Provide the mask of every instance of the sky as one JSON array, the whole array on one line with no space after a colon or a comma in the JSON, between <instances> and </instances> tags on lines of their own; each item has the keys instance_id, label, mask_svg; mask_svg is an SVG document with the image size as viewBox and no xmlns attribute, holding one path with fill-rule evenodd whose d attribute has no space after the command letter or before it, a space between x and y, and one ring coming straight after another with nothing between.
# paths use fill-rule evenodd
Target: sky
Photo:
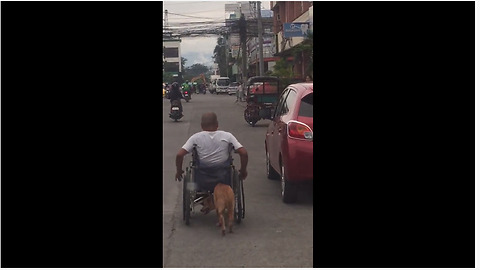
<instances>
[{"instance_id":1,"label":"sky","mask_svg":"<svg viewBox=\"0 0 480 270\"><path fill-rule=\"evenodd\" d=\"M168 23L173 26L174 24L196 21L222 21L226 18L225 11L225 3L234 3L237 1L167 1L163 1L163 12L168 9ZM213 36L209 36L207 37L182 37L181 48L181 56L187 59L186 65L187 67L197 63L203 64L210 67L213 63L213 52L217 43L217 37ZM269 9L270 5L269 1L262 1L262 9ZM172 13L189 16L188 17L171 14ZM203 17L201 19L191 17Z\"/></svg>"}]
</instances>

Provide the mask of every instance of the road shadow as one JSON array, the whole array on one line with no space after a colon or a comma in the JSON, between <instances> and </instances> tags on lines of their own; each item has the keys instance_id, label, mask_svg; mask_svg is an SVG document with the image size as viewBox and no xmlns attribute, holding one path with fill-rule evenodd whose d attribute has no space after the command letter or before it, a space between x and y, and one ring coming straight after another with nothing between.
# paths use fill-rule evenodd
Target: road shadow
<instances>
[{"instance_id":1,"label":"road shadow","mask_svg":"<svg viewBox=\"0 0 480 270\"><path fill-rule=\"evenodd\" d=\"M191 213L190 219L190 223L191 224L187 225L182 221L183 225L187 228L196 228L197 231L202 231L202 233L211 233L216 232L220 233L220 228L216 226L218 220L216 212L214 210L207 214L206 215L200 212L201 206L198 206L198 208L196 207L194 213Z\"/></svg>"},{"instance_id":2,"label":"road shadow","mask_svg":"<svg viewBox=\"0 0 480 270\"><path fill-rule=\"evenodd\" d=\"M261 127L268 127L269 125L269 123L256 123L253 127L247 123L245 125L248 127L252 128Z\"/></svg>"},{"instance_id":3,"label":"road shadow","mask_svg":"<svg viewBox=\"0 0 480 270\"><path fill-rule=\"evenodd\" d=\"M260 124L256 124L255 127L268 127L269 125L269 123L264 123Z\"/></svg>"},{"instance_id":4,"label":"road shadow","mask_svg":"<svg viewBox=\"0 0 480 270\"><path fill-rule=\"evenodd\" d=\"M313 205L313 192L314 188L313 186L313 182L309 183L304 183L297 186L297 201L290 205L303 205L307 206L309 205ZM278 180L269 180L272 182L276 182L272 185L278 186L278 192L280 192L280 180L276 179ZM276 186L275 189L277 188Z\"/></svg>"},{"instance_id":5,"label":"road shadow","mask_svg":"<svg viewBox=\"0 0 480 270\"><path fill-rule=\"evenodd\" d=\"M296 204L309 205L313 205L313 189L314 191L313 185L313 181L312 183L304 184L298 186L297 195L297 200Z\"/></svg>"}]
</instances>

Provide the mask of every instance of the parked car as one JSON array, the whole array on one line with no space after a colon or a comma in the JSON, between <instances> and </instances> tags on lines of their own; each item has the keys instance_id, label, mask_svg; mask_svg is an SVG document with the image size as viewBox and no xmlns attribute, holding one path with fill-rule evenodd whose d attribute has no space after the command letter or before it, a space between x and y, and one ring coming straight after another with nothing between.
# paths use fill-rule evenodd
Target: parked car
<instances>
[{"instance_id":1,"label":"parked car","mask_svg":"<svg viewBox=\"0 0 480 270\"><path fill-rule=\"evenodd\" d=\"M239 83L237 82L231 82L227 90L228 95L236 94L238 89Z\"/></svg>"},{"instance_id":2,"label":"parked car","mask_svg":"<svg viewBox=\"0 0 480 270\"><path fill-rule=\"evenodd\" d=\"M296 202L297 196L297 188L299 184L313 181L313 83L300 83L290 85L283 90L273 114L272 121L268 127L265 140L266 164L267 175L269 179L281 179L281 193L283 202L288 203Z\"/></svg>"}]
</instances>

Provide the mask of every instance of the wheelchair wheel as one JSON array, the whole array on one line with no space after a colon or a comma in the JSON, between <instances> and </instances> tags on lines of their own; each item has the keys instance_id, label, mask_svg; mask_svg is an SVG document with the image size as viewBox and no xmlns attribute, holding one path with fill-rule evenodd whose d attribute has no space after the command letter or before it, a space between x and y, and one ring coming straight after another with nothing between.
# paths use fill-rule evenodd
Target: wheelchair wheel
<instances>
[{"instance_id":1,"label":"wheelchair wheel","mask_svg":"<svg viewBox=\"0 0 480 270\"><path fill-rule=\"evenodd\" d=\"M243 190L243 183L244 182L239 179L238 171L234 170L233 175L234 192L235 200L234 215L235 221L239 224L244 217L245 213L244 195Z\"/></svg>"},{"instance_id":2,"label":"wheelchair wheel","mask_svg":"<svg viewBox=\"0 0 480 270\"><path fill-rule=\"evenodd\" d=\"M191 171L187 166L185 176L183 180L183 219L186 225L189 225L190 216L191 208L190 210L191 204L190 198L191 198L189 189L187 188L188 184L191 180Z\"/></svg>"}]
</instances>

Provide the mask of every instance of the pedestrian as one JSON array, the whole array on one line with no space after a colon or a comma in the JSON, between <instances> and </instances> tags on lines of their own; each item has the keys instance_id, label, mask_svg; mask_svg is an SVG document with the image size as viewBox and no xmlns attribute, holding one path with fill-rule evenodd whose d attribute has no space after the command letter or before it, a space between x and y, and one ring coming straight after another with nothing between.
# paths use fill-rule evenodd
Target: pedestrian
<instances>
[{"instance_id":1,"label":"pedestrian","mask_svg":"<svg viewBox=\"0 0 480 270\"><path fill-rule=\"evenodd\" d=\"M181 181L183 178L184 171L182 169L184 156L192 151L195 146L198 155L199 163L199 167L214 168L224 168L229 160L229 144L232 144L236 153L240 154L240 162L241 166L239 171L241 180L247 178L247 171L248 155L246 150L230 132L218 130L218 124L217 115L213 112L207 112L202 115L201 120L201 125L202 131L196 133L191 136L177 153L175 162L177 170L175 177L176 180Z\"/></svg>"},{"instance_id":2,"label":"pedestrian","mask_svg":"<svg viewBox=\"0 0 480 270\"><path fill-rule=\"evenodd\" d=\"M309 75L307 75L305 79L305 82L309 83L313 82L313 80L311 76Z\"/></svg>"},{"instance_id":3,"label":"pedestrian","mask_svg":"<svg viewBox=\"0 0 480 270\"><path fill-rule=\"evenodd\" d=\"M242 82L239 82L239 84L237 88L236 98L236 102L239 102L237 101L242 100L240 99L242 92L243 94L243 86Z\"/></svg>"}]
</instances>

